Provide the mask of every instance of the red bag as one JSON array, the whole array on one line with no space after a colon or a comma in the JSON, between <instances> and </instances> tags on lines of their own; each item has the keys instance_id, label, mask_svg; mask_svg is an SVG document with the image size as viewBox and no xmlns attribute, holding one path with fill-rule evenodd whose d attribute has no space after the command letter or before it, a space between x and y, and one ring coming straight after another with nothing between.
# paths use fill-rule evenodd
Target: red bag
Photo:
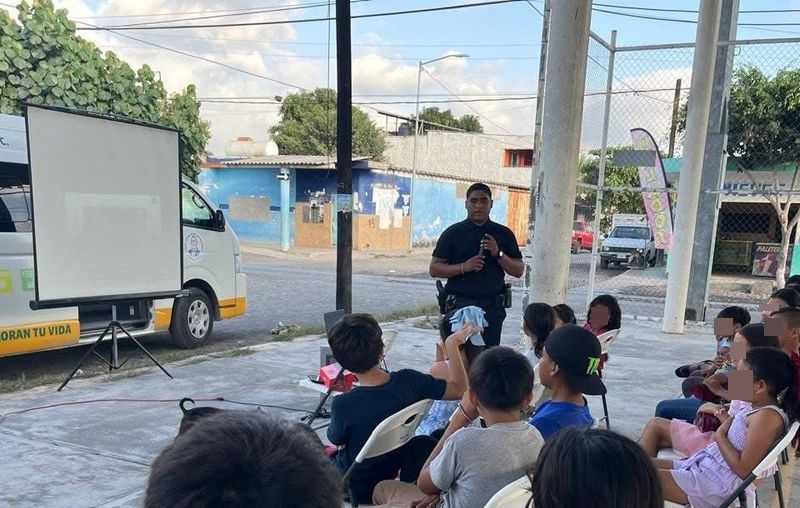
<instances>
[{"instance_id":1,"label":"red bag","mask_svg":"<svg viewBox=\"0 0 800 508\"><path fill-rule=\"evenodd\" d=\"M319 379L328 389L334 383L342 368L338 363L334 363L321 368L319 372ZM340 380L335 384L334 389L335 391L346 392L352 388L354 382L356 382L356 377L352 372L345 370Z\"/></svg>"},{"instance_id":2,"label":"red bag","mask_svg":"<svg viewBox=\"0 0 800 508\"><path fill-rule=\"evenodd\" d=\"M715 416L713 414L698 412L695 417L694 424L703 432L712 432L717 430L721 425L720 420Z\"/></svg>"}]
</instances>

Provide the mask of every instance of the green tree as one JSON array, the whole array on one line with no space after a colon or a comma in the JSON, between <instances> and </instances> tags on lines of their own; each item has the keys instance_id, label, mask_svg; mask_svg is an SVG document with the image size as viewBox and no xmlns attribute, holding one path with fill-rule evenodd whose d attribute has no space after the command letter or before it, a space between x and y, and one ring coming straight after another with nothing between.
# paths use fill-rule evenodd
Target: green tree
<instances>
[{"instance_id":1,"label":"green tree","mask_svg":"<svg viewBox=\"0 0 800 508\"><path fill-rule=\"evenodd\" d=\"M438 130L437 125L451 127L469 132L475 132L480 133L484 132L482 126L478 117L474 115L465 115L460 118L456 118L453 114L451 110L441 110L437 107L425 107L419 114L420 121L423 123L421 130L423 132L429 129L434 130ZM423 122L428 122L436 125L428 125ZM413 115L411 118L413 123L414 118Z\"/></svg>"},{"instance_id":2,"label":"green tree","mask_svg":"<svg viewBox=\"0 0 800 508\"><path fill-rule=\"evenodd\" d=\"M102 53L94 44L76 35L75 24L67 18L67 10L56 10L50 0L34 0L32 4L25 2L19 4L17 21L13 20L6 11L0 11L0 113L20 115L25 102L71 108L102 114L118 115L142 121L170 126L180 129L181 151L180 163L182 173L194 179L199 169L200 156L210 135L208 123L200 119L194 86L190 85L183 91L170 97L161 82L146 64L136 71L111 52Z\"/></svg>"},{"instance_id":3,"label":"green tree","mask_svg":"<svg viewBox=\"0 0 800 508\"><path fill-rule=\"evenodd\" d=\"M641 214L645 213L641 192L621 191L604 191L603 195L600 226L601 232L608 233L610 229L613 215L619 213L632 213ZM607 152L604 182L604 187L640 187L638 168L629 166L624 167L611 165L614 151L632 149L628 147L608 147ZM598 183L600 155L600 150L592 150L587 155L582 155L579 164L579 183L595 185ZM579 187L577 202L585 206L594 207L596 203L596 190Z\"/></svg>"},{"instance_id":4,"label":"green tree","mask_svg":"<svg viewBox=\"0 0 800 508\"><path fill-rule=\"evenodd\" d=\"M728 136L727 153L738 169L744 173L756 184L756 179L752 171L771 171L774 188L789 192L782 194L769 194L765 196L775 210L781 229L781 251L776 272L776 283L780 289L785 285L785 267L791 240L791 233L800 223L800 213L792 212L793 205L800 203L796 191L800 190L800 69L781 69L772 78L758 68L744 67L735 70L732 77L728 115ZM780 186L779 171L786 171L787 164L793 174L788 186ZM683 103L677 128L684 132L688 103Z\"/></svg>"},{"instance_id":5,"label":"green tree","mask_svg":"<svg viewBox=\"0 0 800 508\"><path fill-rule=\"evenodd\" d=\"M311 92L301 92L287 95L282 102L280 110L281 120L269 130L281 153L301 155L328 155L335 152L337 143L336 132L336 91L325 88L318 88ZM374 160L382 160L386 145L385 136L363 110L354 107L352 111L353 141L353 154L370 157Z\"/></svg>"}]
</instances>

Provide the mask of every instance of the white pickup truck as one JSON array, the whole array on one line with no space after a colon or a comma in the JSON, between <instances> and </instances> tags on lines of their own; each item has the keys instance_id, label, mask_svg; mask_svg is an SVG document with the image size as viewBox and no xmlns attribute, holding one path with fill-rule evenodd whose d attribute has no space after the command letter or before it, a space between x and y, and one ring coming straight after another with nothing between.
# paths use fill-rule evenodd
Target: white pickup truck
<instances>
[{"instance_id":1,"label":"white pickup truck","mask_svg":"<svg viewBox=\"0 0 800 508\"><path fill-rule=\"evenodd\" d=\"M612 219L612 231L602 242L600 255L601 259L601 267L605 269L611 264L640 267L654 266L656 258L656 251L651 230L648 224L646 215L630 214L615 214Z\"/></svg>"}]
</instances>

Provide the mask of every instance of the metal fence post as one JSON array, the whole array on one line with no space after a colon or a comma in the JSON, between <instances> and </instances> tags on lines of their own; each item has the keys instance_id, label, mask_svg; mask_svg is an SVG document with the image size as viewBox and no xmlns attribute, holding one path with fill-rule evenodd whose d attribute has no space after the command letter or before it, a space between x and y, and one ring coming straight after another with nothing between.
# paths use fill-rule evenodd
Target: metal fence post
<instances>
[{"instance_id":1,"label":"metal fence post","mask_svg":"<svg viewBox=\"0 0 800 508\"><path fill-rule=\"evenodd\" d=\"M613 30L611 34L607 76L603 123L597 187L593 227L593 238L587 289L587 299L586 304L587 310L593 298L598 254L598 248L600 221L602 210L603 191L607 154L608 134L613 86L617 31Z\"/></svg>"}]
</instances>

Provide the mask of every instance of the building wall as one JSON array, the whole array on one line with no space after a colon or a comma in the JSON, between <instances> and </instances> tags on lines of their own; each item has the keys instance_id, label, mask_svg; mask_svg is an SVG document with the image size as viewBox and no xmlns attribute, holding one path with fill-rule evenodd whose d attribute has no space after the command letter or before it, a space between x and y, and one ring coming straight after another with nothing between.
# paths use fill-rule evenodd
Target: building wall
<instances>
[{"instance_id":1,"label":"building wall","mask_svg":"<svg viewBox=\"0 0 800 508\"><path fill-rule=\"evenodd\" d=\"M431 131L418 138L417 172L475 182L481 181L526 189L530 188L532 167L503 167L506 156L506 150L532 149L532 138L525 136L493 136L451 132ZM387 149L384 155L390 166L411 170L413 157L413 136L389 136Z\"/></svg>"},{"instance_id":2,"label":"building wall","mask_svg":"<svg viewBox=\"0 0 800 508\"><path fill-rule=\"evenodd\" d=\"M321 205L320 210L321 221L313 221L309 218L314 216L311 212L312 206L310 203L298 202L295 208L295 228L296 234L295 245L300 247L329 248L333 246L332 234L333 230L332 225L332 204L328 203Z\"/></svg>"},{"instance_id":3,"label":"building wall","mask_svg":"<svg viewBox=\"0 0 800 508\"><path fill-rule=\"evenodd\" d=\"M260 243L280 243L281 232L280 181L276 177L281 171L277 168L251 167L206 168L198 175L198 183L206 195L224 211L227 221L241 240ZM296 200L295 170L290 170L290 203L294 204ZM295 221L290 219L290 242L294 242L295 230ZM294 214L294 205L290 210L290 214Z\"/></svg>"},{"instance_id":4,"label":"building wall","mask_svg":"<svg viewBox=\"0 0 800 508\"><path fill-rule=\"evenodd\" d=\"M465 199L467 190L470 184L425 178L419 178L415 186L416 202L413 220L414 247L433 247L441 234L447 227L466 218ZM506 216L508 205L509 190L493 187L493 194L494 204L491 215L491 220L506 225Z\"/></svg>"}]
</instances>

